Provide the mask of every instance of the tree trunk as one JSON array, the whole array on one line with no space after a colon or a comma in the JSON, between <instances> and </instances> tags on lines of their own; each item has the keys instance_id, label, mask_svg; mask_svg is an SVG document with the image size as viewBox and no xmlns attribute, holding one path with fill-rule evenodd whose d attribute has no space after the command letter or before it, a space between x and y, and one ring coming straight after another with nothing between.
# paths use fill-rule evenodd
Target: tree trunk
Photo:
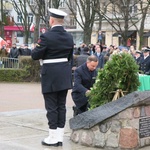
<instances>
[{"instance_id":1,"label":"tree trunk","mask_svg":"<svg viewBox=\"0 0 150 150\"><path fill-rule=\"evenodd\" d=\"M27 44L28 44L29 34L30 33L26 28L25 31L24 35L25 35L24 39L24 43Z\"/></svg>"},{"instance_id":2,"label":"tree trunk","mask_svg":"<svg viewBox=\"0 0 150 150\"><path fill-rule=\"evenodd\" d=\"M35 44L38 40L40 35L40 16L38 15L36 15L36 16L35 20L36 18L35 22L34 35L34 40L33 40Z\"/></svg>"},{"instance_id":3,"label":"tree trunk","mask_svg":"<svg viewBox=\"0 0 150 150\"><path fill-rule=\"evenodd\" d=\"M83 42L88 45L89 44L91 43L91 39L92 29L86 28L84 28L84 37Z\"/></svg>"}]
</instances>

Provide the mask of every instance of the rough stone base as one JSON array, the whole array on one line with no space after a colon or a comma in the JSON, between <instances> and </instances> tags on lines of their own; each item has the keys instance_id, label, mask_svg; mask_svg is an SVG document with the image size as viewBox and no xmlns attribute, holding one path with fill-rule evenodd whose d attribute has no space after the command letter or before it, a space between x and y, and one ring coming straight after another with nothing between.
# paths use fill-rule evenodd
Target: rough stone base
<instances>
[{"instance_id":1,"label":"rough stone base","mask_svg":"<svg viewBox=\"0 0 150 150\"><path fill-rule=\"evenodd\" d=\"M150 116L150 106L138 106L140 107L135 107L129 108L114 116L100 123L89 129L79 129L73 130L71 136L71 140L79 144L85 145L87 146L103 148L107 150L112 149L116 150L127 149L131 150L136 150L142 147L150 145L150 137L148 134L145 138L140 138L139 133L139 122L141 118L149 118Z\"/></svg>"}]
</instances>

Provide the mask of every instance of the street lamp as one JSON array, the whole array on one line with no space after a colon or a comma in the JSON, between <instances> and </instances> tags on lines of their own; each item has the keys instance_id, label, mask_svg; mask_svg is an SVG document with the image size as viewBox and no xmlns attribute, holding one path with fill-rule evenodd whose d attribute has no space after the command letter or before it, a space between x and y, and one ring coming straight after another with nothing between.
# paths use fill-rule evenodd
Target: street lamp
<instances>
[{"instance_id":1,"label":"street lamp","mask_svg":"<svg viewBox=\"0 0 150 150\"><path fill-rule=\"evenodd\" d=\"M0 22L1 30L1 37L4 38L4 24L3 11L3 0L1 0L1 18Z\"/></svg>"},{"instance_id":2,"label":"street lamp","mask_svg":"<svg viewBox=\"0 0 150 150\"><path fill-rule=\"evenodd\" d=\"M48 0L45 0L45 16L46 24L46 28L50 27L49 26L48 19L48 14L49 2ZM47 6L48 6L48 7L47 8Z\"/></svg>"}]
</instances>

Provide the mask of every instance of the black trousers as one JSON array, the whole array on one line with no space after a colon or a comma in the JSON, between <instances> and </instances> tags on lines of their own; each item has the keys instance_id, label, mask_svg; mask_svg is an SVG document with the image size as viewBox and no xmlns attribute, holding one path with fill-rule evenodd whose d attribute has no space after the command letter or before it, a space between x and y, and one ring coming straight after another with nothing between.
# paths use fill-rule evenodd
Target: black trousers
<instances>
[{"instance_id":1,"label":"black trousers","mask_svg":"<svg viewBox=\"0 0 150 150\"><path fill-rule=\"evenodd\" d=\"M62 91L47 93L45 93L43 94L45 102L45 107L47 111L47 116L46 114L48 121L49 129L56 129L57 127L62 128L64 128L66 120L66 98L68 90L64 90Z\"/></svg>"}]
</instances>

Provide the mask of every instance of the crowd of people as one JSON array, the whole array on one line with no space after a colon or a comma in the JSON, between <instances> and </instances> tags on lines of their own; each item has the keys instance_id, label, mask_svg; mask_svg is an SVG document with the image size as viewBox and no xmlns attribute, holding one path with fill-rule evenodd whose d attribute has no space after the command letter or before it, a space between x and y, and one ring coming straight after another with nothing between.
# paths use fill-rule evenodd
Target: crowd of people
<instances>
[{"instance_id":1,"label":"crowd of people","mask_svg":"<svg viewBox=\"0 0 150 150\"><path fill-rule=\"evenodd\" d=\"M21 56L31 56L31 49L27 47L29 46L26 44L21 45L18 49L16 43L13 43L11 48L9 48L5 45L4 44L0 50L0 67L9 68L16 68L16 64L18 63L18 57Z\"/></svg>"},{"instance_id":2,"label":"crowd of people","mask_svg":"<svg viewBox=\"0 0 150 150\"><path fill-rule=\"evenodd\" d=\"M112 55L116 54L125 53L129 53L133 58L139 67L139 73L143 74L150 75L150 47L144 47L140 50L135 50L134 46L132 45L128 48L123 46L119 46L117 47L111 44L108 48L106 45L102 45L98 43L94 44L96 45L91 44L87 46L86 44L82 43L79 48L74 47L74 65L73 69L74 75L74 83L72 91L72 98L75 104L75 106L73 106L74 116L75 116L88 110L89 107L87 93L89 93L90 89L93 85L93 79L96 77L98 69L102 69L105 65L107 61L111 60Z\"/></svg>"},{"instance_id":3,"label":"crowd of people","mask_svg":"<svg viewBox=\"0 0 150 150\"><path fill-rule=\"evenodd\" d=\"M2 57L17 58L19 57L17 56L31 56L31 49L28 48L28 44L25 44L21 45L18 49L16 43L13 43L11 48L9 49L5 46L7 45L3 45L3 46L0 51L2 55L0 56Z\"/></svg>"},{"instance_id":4,"label":"crowd of people","mask_svg":"<svg viewBox=\"0 0 150 150\"><path fill-rule=\"evenodd\" d=\"M103 45L98 42L99 43L86 45L87 44L83 43L78 47L77 48L75 44L74 47L74 69L80 65L84 62L86 62L86 58L91 55L93 55L97 56L99 62L97 68L98 68L102 69L107 61L110 59L113 54L126 53L127 53L131 54L139 66L140 73L150 75L150 56L149 57L150 51L150 47L146 46L142 47L141 50L136 50L134 46L132 44L130 47L122 46L118 46L110 45L109 47L105 45Z\"/></svg>"}]
</instances>

